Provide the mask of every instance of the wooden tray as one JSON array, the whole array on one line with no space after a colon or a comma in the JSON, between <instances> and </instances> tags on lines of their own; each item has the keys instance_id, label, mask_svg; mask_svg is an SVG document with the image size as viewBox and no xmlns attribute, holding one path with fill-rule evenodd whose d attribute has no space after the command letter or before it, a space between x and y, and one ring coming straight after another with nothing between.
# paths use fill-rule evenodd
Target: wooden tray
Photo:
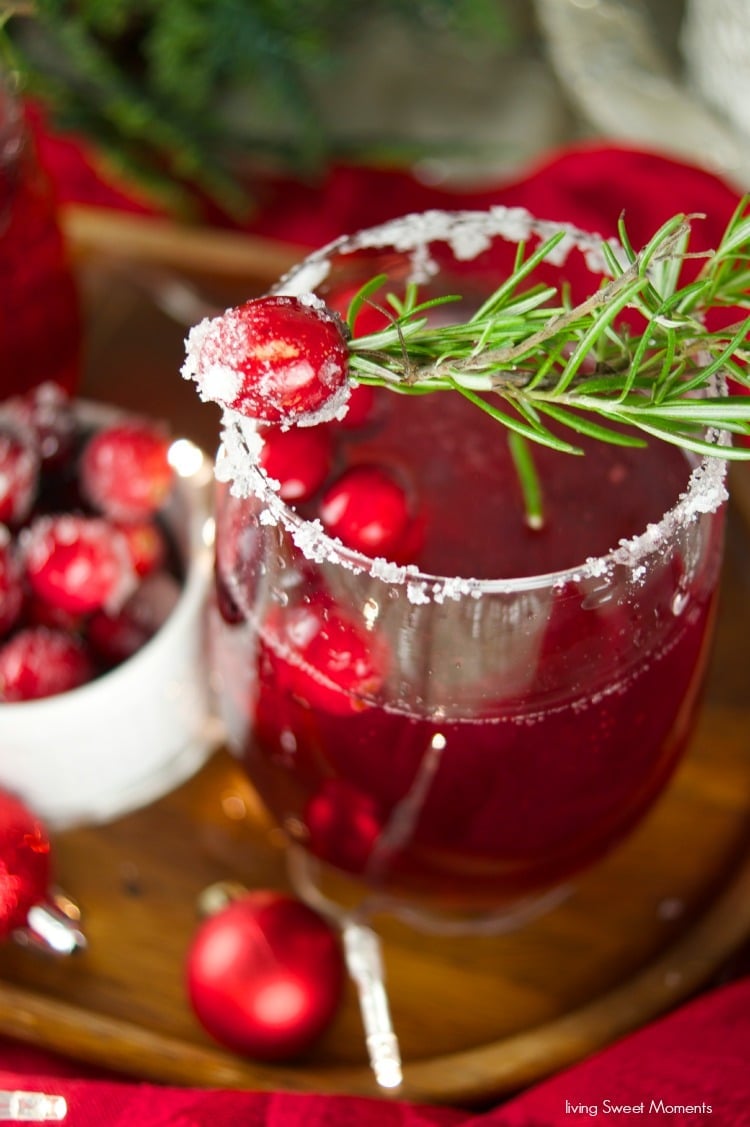
<instances>
[{"instance_id":1,"label":"wooden tray","mask_svg":"<svg viewBox=\"0 0 750 1127\"><path fill-rule=\"evenodd\" d=\"M385 955L395 1023L406 1060L406 1082L398 1094L412 1099L463 1104L495 1098L532 1082L580 1058L670 1008L708 982L750 934L750 757L748 753L747 640L750 635L750 552L743 521L735 520L730 530L718 635L704 714L689 755L661 803L626 845L578 882L568 902L514 935L473 939L430 939L384 920ZM237 879L252 887L285 886L281 849L252 792L227 755L219 754L189 783L151 807L103 827L68 831L54 842L60 881L81 904L90 947L82 956L57 962L10 943L0 949L0 1032L130 1075L181 1084L377 1094L366 1064L353 989L332 1029L307 1060L293 1065L267 1066L226 1053L205 1035L187 1006L182 977L184 958L197 924L196 899L203 888L217 879Z\"/></svg>"}]
</instances>

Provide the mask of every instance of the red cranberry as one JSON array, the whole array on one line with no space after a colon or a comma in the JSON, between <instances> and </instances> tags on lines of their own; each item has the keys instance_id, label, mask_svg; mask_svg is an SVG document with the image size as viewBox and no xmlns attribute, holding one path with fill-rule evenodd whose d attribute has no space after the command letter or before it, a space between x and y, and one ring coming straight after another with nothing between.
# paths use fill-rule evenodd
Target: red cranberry
<instances>
[{"instance_id":1,"label":"red cranberry","mask_svg":"<svg viewBox=\"0 0 750 1127\"><path fill-rule=\"evenodd\" d=\"M44 626L65 632L75 636L81 635L84 630L87 616L80 612L73 612L51 604L37 595L33 591L27 594L24 606L24 620L28 625L39 626Z\"/></svg>"},{"instance_id":2,"label":"red cranberry","mask_svg":"<svg viewBox=\"0 0 750 1127\"><path fill-rule=\"evenodd\" d=\"M333 458L332 439L329 431L324 426L284 429L273 427L263 432L264 443L260 455L260 464L269 477L280 483L280 497L287 502L302 502L313 496L322 485L330 470Z\"/></svg>"},{"instance_id":3,"label":"red cranberry","mask_svg":"<svg viewBox=\"0 0 750 1127\"><path fill-rule=\"evenodd\" d=\"M152 520L143 520L135 522L117 522L117 528L127 542L133 567L137 575L143 578L153 573L163 566L167 555L167 547L164 535L159 526Z\"/></svg>"},{"instance_id":4,"label":"red cranberry","mask_svg":"<svg viewBox=\"0 0 750 1127\"><path fill-rule=\"evenodd\" d=\"M169 553L166 537L154 516L175 481L167 457L169 441L161 430L143 419L92 429L57 385L43 385L28 393L5 401L0 409L0 502L15 525L12 531L0 522L0 638L5 638L0 700L30 700L73 688L103 671L101 662L96 666L86 638L93 618L98 619L92 634L106 636L99 647L108 664L116 664L132 654L158 630L179 596L179 582L164 570ZM79 511L87 503L116 512L118 516L85 516ZM85 478L86 498L81 495L79 477ZM131 595L126 612L118 613ZM77 456L85 439L82 457Z\"/></svg>"},{"instance_id":5,"label":"red cranberry","mask_svg":"<svg viewBox=\"0 0 750 1127\"><path fill-rule=\"evenodd\" d=\"M0 636L5 634L13 627L19 618L24 599L21 568L8 529L0 524Z\"/></svg>"},{"instance_id":6,"label":"red cranberry","mask_svg":"<svg viewBox=\"0 0 750 1127\"><path fill-rule=\"evenodd\" d=\"M327 489L321 501L319 513L322 523L328 534L341 540L344 545L367 555L388 556L396 553L407 531L410 521L409 506L405 492L396 480L383 468L376 465L363 464L350 467Z\"/></svg>"},{"instance_id":7,"label":"red cranberry","mask_svg":"<svg viewBox=\"0 0 750 1127\"><path fill-rule=\"evenodd\" d=\"M113 424L97 432L88 442L81 456L80 469L82 491L90 503L101 512L116 520L140 520L155 513L165 502L172 488L175 474L168 460L170 440L160 429L140 421Z\"/></svg>"},{"instance_id":8,"label":"red cranberry","mask_svg":"<svg viewBox=\"0 0 750 1127\"><path fill-rule=\"evenodd\" d=\"M108 665L116 665L131 657L151 639L166 621L179 600L180 588L173 576L165 572L158 572L143 580L134 593L117 613L108 614L104 611L96 611L89 621L87 637L92 648Z\"/></svg>"},{"instance_id":9,"label":"red cranberry","mask_svg":"<svg viewBox=\"0 0 750 1127\"><path fill-rule=\"evenodd\" d=\"M325 781L306 806L303 817L309 836L309 847L315 855L349 872L360 873L365 869L373 848L382 832L382 821L375 801L345 780L334 778Z\"/></svg>"},{"instance_id":10,"label":"red cranberry","mask_svg":"<svg viewBox=\"0 0 750 1127\"><path fill-rule=\"evenodd\" d=\"M271 659L281 684L289 694L309 706L339 715L350 715L367 707L367 698L378 691L383 682L388 664L385 646L381 638L373 632L366 633L337 607L329 597L319 594L303 605L274 609L266 626L266 634L273 651Z\"/></svg>"},{"instance_id":11,"label":"red cranberry","mask_svg":"<svg viewBox=\"0 0 750 1127\"><path fill-rule=\"evenodd\" d=\"M335 415L347 392L348 348L339 322L315 297L307 300L294 297L271 296L252 300L211 321L206 320L191 330L183 376L195 379L202 397L263 421L286 424L320 413Z\"/></svg>"},{"instance_id":12,"label":"red cranberry","mask_svg":"<svg viewBox=\"0 0 750 1127\"><path fill-rule=\"evenodd\" d=\"M35 700L71 690L90 680L93 674L92 663L81 643L66 633L39 626L23 629L14 634L0 649L0 701L11 702Z\"/></svg>"},{"instance_id":13,"label":"red cranberry","mask_svg":"<svg viewBox=\"0 0 750 1127\"><path fill-rule=\"evenodd\" d=\"M24 395L7 400L4 409L33 435L34 444L43 463L50 466L57 465L70 456L75 442L76 422L71 401L64 389L52 382L47 382L32 389Z\"/></svg>"},{"instance_id":14,"label":"red cranberry","mask_svg":"<svg viewBox=\"0 0 750 1127\"><path fill-rule=\"evenodd\" d=\"M363 384L353 387L349 399L346 415L340 421L340 425L346 429L352 429L364 426L371 421L375 410L376 402L376 394L374 386Z\"/></svg>"},{"instance_id":15,"label":"red cranberry","mask_svg":"<svg viewBox=\"0 0 750 1127\"><path fill-rule=\"evenodd\" d=\"M0 430L0 521L6 524L16 525L25 520L31 510L36 497L39 483L39 458L29 436L20 430L8 428Z\"/></svg>"},{"instance_id":16,"label":"red cranberry","mask_svg":"<svg viewBox=\"0 0 750 1127\"><path fill-rule=\"evenodd\" d=\"M21 537L28 581L33 592L40 598L54 606L70 613L86 613L100 608L117 609L135 587L136 579L126 541L113 524L101 518L63 514L38 518Z\"/></svg>"}]
</instances>

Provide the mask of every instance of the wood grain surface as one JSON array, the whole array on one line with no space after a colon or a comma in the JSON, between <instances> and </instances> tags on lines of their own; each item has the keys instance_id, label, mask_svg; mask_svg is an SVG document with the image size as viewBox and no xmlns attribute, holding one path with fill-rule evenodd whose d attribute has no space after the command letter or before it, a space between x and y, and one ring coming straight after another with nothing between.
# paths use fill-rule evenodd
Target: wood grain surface
<instances>
[{"instance_id":1,"label":"wood grain surface","mask_svg":"<svg viewBox=\"0 0 750 1127\"><path fill-rule=\"evenodd\" d=\"M750 756L749 752L750 540L740 508L730 522L717 637L702 716L688 755L664 797L635 834L606 860L577 881L565 903L515 934L470 939L425 937L389 920L380 920L394 1020L407 1065L401 1097L457 1104L484 1102L540 1079L666 1011L713 980L746 946L750 932ZM217 879L237 880L250 887L286 887L285 865L280 843L249 785L227 753L220 752L186 785L149 807L104 826L75 829L53 839L59 881L81 905L89 949L70 960L50 960L10 942L0 949L0 1032L128 1075L183 1084L378 1094L366 1064L355 996L350 988L334 1025L308 1058L289 1065L267 1066L232 1055L215 1045L190 1013L182 980L185 957L198 922L197 901L202 890ZM184 330L162 314L129 274L116 270L86 278L92 306L84 394L170 418L174 427L212 449L219 421L178 377Z\"/></svg>"}]
</instances>

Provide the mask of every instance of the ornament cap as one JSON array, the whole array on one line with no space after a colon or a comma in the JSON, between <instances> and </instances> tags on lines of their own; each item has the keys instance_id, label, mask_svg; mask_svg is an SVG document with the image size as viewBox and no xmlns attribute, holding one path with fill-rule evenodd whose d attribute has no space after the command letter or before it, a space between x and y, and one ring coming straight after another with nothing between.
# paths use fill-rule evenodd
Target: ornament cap
<instances>
[{"instance_id":1,"label":"ornament cap","mask_svg":"<svg viewBox=\"0 0 750 1127\"><path fill-rule=\"evenodd\" d=\"M80 912L77 905L65 894L59 890L51 890L45 899L35 904L29 909L24 927L14 930L13 938L20 945L36 949L59 956L67 956L87 948L87 941L80 925Z\"/></svg>"},{"instance_id":2,"label":"ornament cap","mask_svg":"<svg viewBox=\"0 0 750 1127\"><path fill-rule=\"evenodd\" d=\"M67 1116L67 1102L63 1096L31 1091L0 1091L0 1120L10 1120L22 1122L62 1121Z\"/></svg>"},{"instance_id":3,"label":"ornament cap","mask_svg":"<svg viewBox=\"0 0 750 1127\"><path fill-rule=\"evenodd\" d=\"M204 888L200 893L197 899L196 906L198 914L201 919L208 918L223 910L237 900L248 894L249 889L239 882L228 880L220 880Z\"/></svg>"}]
</instances>

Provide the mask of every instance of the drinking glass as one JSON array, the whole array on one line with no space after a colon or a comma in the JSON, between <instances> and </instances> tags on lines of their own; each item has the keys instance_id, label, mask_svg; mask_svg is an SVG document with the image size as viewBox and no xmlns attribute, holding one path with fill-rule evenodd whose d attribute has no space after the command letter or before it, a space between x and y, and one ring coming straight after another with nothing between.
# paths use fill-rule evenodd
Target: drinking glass
<instances>
[{"instance_id":1,"label":"drinking glass","mask_svg":"<svg viewBox=\"0 0 750 1127\"><path fill-rule=\"evenodd\" d=\"M330 423L334 478L352 465L385 466L398 478L411 505L410 532L391 559L363 555L325 533L314 498L293 507L251 457L254 424L239 417L227 423L218 471L214 657L220 701L231 745L286 836L295 884L305 898L360 921L385 908L423 928L450 932L512 927L558 900L572 876L604 855L639 821L668 781L691 734L709 648L722 550L725 464L720 456L699 460L664 442L639 451L585 440L583 458L541 448L536 455L547 512L542 529L526 521L501 426L455 393L409 396L383 390L363 418ZM317 293L330 307L342 309L363 283L382 273L395 293L414 280L422 297L459 292L464 311L492 292L512 264L518 240L533 244L560 229L515 210L484 213L427 213L342 239L310 257L279 283L278 294ZM567 239L540 271L579 292L602 267L597 238L566 228Z\"/></svg>"},{"instance_id":2,"label":"drinking glass","mask_svg":"<svg viewBox=\"0 0 750 1127\"><path fill-rule=\"evenodd\" d=\"M72 392L79 376L81 329L78 297L58 220L55 197L48 177L40 166L13 81L0 67L0 398L23 392L46 381L53 381Z\"/></svg>"}]
</instances>

